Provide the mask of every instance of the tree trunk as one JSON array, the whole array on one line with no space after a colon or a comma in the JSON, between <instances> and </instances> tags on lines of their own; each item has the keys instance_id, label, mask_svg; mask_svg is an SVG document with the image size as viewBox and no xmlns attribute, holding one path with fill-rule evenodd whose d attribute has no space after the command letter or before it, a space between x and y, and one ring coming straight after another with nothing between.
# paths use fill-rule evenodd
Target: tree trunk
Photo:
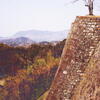
<instances>
[{"instance_id":1,"label":"tree trunk","mask_svg":"<svg viewBox=\"0 0 100 100\"><path fill-rule=\"evenodd\" d=\"M93 0L88 0L88 3L89 15L93 15Z\"/></svg>"}]
</instances>

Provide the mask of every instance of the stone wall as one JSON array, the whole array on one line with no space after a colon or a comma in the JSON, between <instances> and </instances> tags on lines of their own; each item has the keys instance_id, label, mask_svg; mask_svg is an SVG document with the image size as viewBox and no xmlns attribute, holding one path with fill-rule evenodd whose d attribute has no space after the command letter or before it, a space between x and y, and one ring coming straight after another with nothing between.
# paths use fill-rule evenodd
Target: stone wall
<instances>
[{"instance_id":1,"label":"stone wall","mask_svg":"<svg viewBox=\"0 0 100 100\"><path fill-rule=\"evenodd\" d=\"M77 84L77 87L74 91L74 96L73 94L72 100L100 100L100 43L99 43L96 50L95 51L95 52L91 58L87 67L82 78L82 82L81 80L78 86Z\"/></svg>"},{"instance_id":2,"label":"stone wall","mask_svg":"<svg viewBox=\"0 0 100 100\"><path fill-rule=\"evenodd\" d=\"M77 87L82 80L84 75L84 72L86 69L90 60L94 53L98 43L99 43L100 39L100 16L96 17L98 16L78 16L75 21L72 25L71 32L70 30L69 36L66 42L62 55L59 67L55 76L55 78L50 89L49 95L48 96L46 100L72 100L75 93ZM80 100L82 99L74 99L76 100ZM82 100L87 100L88 99L84 99Z\"/></svg>"}]
</instances>

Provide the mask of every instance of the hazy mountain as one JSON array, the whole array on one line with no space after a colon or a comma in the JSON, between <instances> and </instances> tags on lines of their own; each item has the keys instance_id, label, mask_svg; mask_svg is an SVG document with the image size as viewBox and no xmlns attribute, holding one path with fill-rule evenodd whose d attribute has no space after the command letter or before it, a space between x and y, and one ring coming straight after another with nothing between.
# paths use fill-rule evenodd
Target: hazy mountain
<instances>
[{"instance_id":1,"label":"hazy mountain","mask_svg":"<svg viewBox=\"0 0 100 100\"><path fill-rule=\"evenodd\" d=\"M60 41L66 38L67 36L68 31L55 31L57 32L49 31L45 31L33 30L29 30L27 31L22 31L18 32L14 35L12 37L8 37L6 38L0 37L0 43L9 44L7 45L16 46L26 46L31 44L37 42L41 44L45 44L45 45L49 43L47 42L51 42L53 45L57 43L56 41Z\"/></svg>"},{"instance_id":2,"label":"hazy mountain","mask_svg":"<svg viewBox=\"0 0 100 100\"><path fill-rule=\"evenodd\" d=\"M0 40L6 39L7 38L1 37L0 36Z\"/></svg>"},{"instance_id":3,"label":"hazy mountain","mask_svg":"<svg viewBox=\"0 0 100 100\"><path fill-rule=\"evenodd\" d=\"M67 31L55 31L57 32L49 31L45 31L33 30L29 30L27 31L21 31L17 33L13 36L13 38L24 37L30 38L31 39L36 42L49 41L47 42L52 41L57 41L65 39L67 36Z\"/></svg>"},{"instance_id":4,"label":"hazy mountain","mask_svg":"<svg viewBox=\"0 0 100 100\"><path fill-rule=\"evenodd\" d=\"M20 37L16 38L6 39L0 40L0 43L9 44L7 45L14 46L26 46L31 44L34 43L33 40L30 39L25 37Z\"/></svg>"}]
</instances>

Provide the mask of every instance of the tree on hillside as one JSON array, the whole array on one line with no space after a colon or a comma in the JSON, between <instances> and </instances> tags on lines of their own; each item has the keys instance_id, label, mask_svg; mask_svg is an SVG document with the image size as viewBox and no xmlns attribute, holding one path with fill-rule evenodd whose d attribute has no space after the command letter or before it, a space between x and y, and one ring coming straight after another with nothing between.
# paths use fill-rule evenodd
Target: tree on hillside
<instances>
[{"instance_id":1,"label":"tree on hillside","mask_svg":"<svg viewBox=\"0 0 100 100\"><path fill-rule=\"evenodd\" d=\"M88 7L89 13L89 15L93 15L93 6L94 0L82 0L85 2L85 6ZM73 0L72 3L74 3L80 0Z\"/></svg>"}]
</instances>

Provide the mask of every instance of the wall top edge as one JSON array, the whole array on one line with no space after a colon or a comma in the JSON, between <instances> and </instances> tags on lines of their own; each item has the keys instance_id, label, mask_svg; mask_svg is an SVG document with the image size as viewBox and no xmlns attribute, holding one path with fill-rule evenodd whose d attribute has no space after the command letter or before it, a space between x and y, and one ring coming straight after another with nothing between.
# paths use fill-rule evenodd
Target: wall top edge
<instances>
[{"instance_id":1,"label":"wall top edge","mask_svg":"<svg viewBox=\"0 0 100 100\"><path fill-rule=\"evenodd\" d=\"M98 19L96 18L100 19L100 16L77 16L77 18L87 18Z\"/></svg>"}]
</instances>

